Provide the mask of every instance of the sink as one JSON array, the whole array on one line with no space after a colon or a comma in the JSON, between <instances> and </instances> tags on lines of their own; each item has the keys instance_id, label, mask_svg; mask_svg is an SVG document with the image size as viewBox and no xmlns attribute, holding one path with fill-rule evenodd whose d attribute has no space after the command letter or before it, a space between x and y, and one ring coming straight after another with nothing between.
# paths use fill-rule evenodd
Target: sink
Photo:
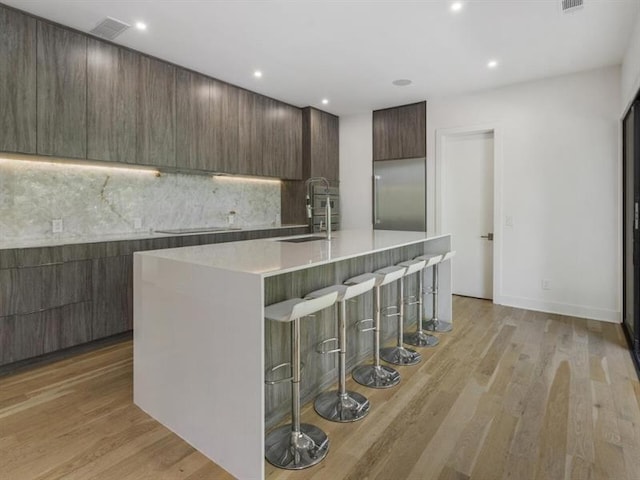
<instances>
[{"instance_id":1,"label":"sink","mask_svg":"<svg viewBox=\"0 0 640 480\"><path fill-rule=\"evenodd\" d=\"M203 233L224 231L236 231L242 229L238 227L201 227L199 228L171 229L163 230L155 230L156 233L175 234L180 234Z\"/></svg>"},{"instance_id":2,"label":"sink","mask_svg":"<svg viewBox=\"0 0 640 480\"><path fill-rule=\"evenodd\" d=\"M281 242L295 243L299 243L315 241L322 240L326 240L326 236L310 236L306 237L293 238L277 240Z\"/></svg>"}]
</instances>

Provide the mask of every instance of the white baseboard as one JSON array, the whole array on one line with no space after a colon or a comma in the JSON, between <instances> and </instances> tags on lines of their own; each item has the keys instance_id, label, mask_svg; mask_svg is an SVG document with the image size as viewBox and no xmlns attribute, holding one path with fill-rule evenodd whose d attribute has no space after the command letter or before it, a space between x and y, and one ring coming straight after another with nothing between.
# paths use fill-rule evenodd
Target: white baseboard
<instances>
[{"instance_id":1,"label":"white baseboard","mask_svg":"<svg viewBox=\"0 0 640 480\"><path fill-rule=\"evenodd\" d=\"M493 301L497 304L537 311L576 317L607 322L614 323L622 323L621 312L617 311L579 305L551 302L547 302L523 297L501 296L496 296Z\"/></svg>"}]
</instances>

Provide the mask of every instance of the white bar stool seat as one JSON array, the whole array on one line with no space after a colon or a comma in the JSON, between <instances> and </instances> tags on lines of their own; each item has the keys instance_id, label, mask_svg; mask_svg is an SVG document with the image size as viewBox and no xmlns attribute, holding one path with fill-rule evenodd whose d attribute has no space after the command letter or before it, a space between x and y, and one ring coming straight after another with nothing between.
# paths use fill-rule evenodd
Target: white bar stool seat
<instances>
[{"instance_id":1,"label":"white bar stool seat","mask_svg":"<svg viewBox=\"0 0 640 480\"><path fill-rule=\"evenodd\" d=\"M294 298L265 307L265 318L272 321L285 322L291 322L291 362L278 365L269 369L265 375L265 383L270 385L291 381L291 411L292 423L275 429L267 434L265 440L265 458L272 464L280 468L297 470L309 467L318 463L324 459L328 451L329 445L329 439L323 431L314 425L300 423L300 388L301 370L300 347L300 318L314 313L335 304L338 294L334 292L312 299L306 299ZM292 373L290 377L273 380L267 374L272 374L286 366L290 366Z\"/></svg>"}]
</instances>

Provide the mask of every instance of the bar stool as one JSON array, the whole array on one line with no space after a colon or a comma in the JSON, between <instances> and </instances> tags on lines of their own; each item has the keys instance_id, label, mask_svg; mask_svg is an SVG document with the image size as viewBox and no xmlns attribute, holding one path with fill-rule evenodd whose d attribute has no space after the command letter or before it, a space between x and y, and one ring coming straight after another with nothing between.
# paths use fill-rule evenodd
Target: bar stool
<instances>
[{"instance_id":1,"label":"bar stool","mask_svg":"<svg viewBox=\"0 0 640 480\"><path fill-rule=\"evenodd\" d=\"M375 278L374 293L374 312L373 327L360 330L362 332L373 331L374 335L373 350L373 364L358 366L353 370L352 375L355 381L363 385L374 388L388 388L397 385L400 381L400 375L396 370L388 366L380 365L380 350L381 298L380 291L382 286L389 284L402 278L405 271L405 267L391 266L376 271L372 274L364 274L350 279L345 282L346 284L359 283L363 278L372 276Z\"/></svg>"},{"instance_id":2,"label":"bar stool","mask_svg":"<svg viewBox=\"0 0 640 480\"><path fill-rule=\"evenodd\" d=\"M449 251L442 255L442 259L432 267L433 274L432 287L429 293L432 295L432 318L428 320L423 318L423 326L425 330L442 333L450 332L452 329L452 323L441 321L438 318L438 283L439 279L438 274L438 268L440 264L451 259L457 253L454 251Z\"/></svg>"},{"instance_id":3,"label":"bar stool","mask_svg":"<svg viewBox=\"0 0 640 480\"><path fill-rule=\"evenodd\" d=\"M416 322L416 331L405 336L405 343L410 345L422 347L429 346L436 346L439 342L438 338L424 332L421 319L423 318L423 297L424 289L423 285L424 281L423 276L424 269L432 267L441 261L443 255L423 255L415 258L415 260L421 260L426 262L423 269L418 272L418 290L417 301L408 303L408 305L418 304L418 317L419 321Z\"/></svg>"},{"instance_id":4,"label":"bar stool","mask_svg":"<svg viewBox=\"0 0 640 480\"><path fill-rule=\"evenodd\" d=\"M300 382L301 374L300 339L300 318L314 313L335 304L338 294L334 292L309 300L296 298L270 305L265 308L265 318L274 321L291 323L291 362L284 363L269 369L267 373L273 373L282 368L290 366L292 375L286 378L275 380L267 379L265 374L265 384L272 385L287 381L291 381L291 411L292 423L275 429L266 435L265 442L265 457L272 464L280 468L296 470L306 468L316 464L323 460L329 449L329 439L323 431L314 425L300 423Z\"/></svg>"},{"instance_id":5,"label":"bar stool","mask_svg":"<svg viewBox=\"0 0 640 480\"><path fill-rule=\"evenodd\" d=\"M348 285L341 284L332 286L312 292L305 297L310 299L319 297L333 292L337 293L338 311L338 337L325 340L319 344L321 348L317 351L322 354L339 353L339 379L338 390L327 391L319 395L314 402L314 407L317 413L324 418L337 422L352 422L364 418L369 412L370 404L367 398L356 392L346 390L346 350L347 346L346 335L346 301L369 291L374 287L376 277L371 277ZM337 348L325 351L324 346L331 342L337 342Z\"/></svg>"},{"instance_id":6,"label":"bar stool","mask_svg":"<svg viewBox=\"0 0 640 480\"><path fill-rule=\"evenodd\" d=\"M398 292L398 313L393 315L398 317L397 334L397 342L396 346L383 348L380 353L381 358L386 361L398 365L415 365L421 361L421 355L414 350L403 347L404 327L404 306L405 302L404 291L405 281L408 276L420 271L423 269L426 262L423 260L409 260L398 264L397 266L403 268L404 272L400 280Z\"/></svg>"}]
</instances>

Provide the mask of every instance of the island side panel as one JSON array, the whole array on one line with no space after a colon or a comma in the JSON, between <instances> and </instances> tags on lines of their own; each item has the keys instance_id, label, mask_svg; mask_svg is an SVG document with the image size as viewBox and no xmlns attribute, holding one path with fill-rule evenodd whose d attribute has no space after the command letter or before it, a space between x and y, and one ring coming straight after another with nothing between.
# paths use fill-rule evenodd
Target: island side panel
<instances>
[{"instance_id":1,"label":"island side panel","mask_svg":"<svg viewBox=\"0 0 640 480\"><path fill-rule=\"evenodd\" d=\"M347 279L360 274L370 272L424 254L425 244L419 243L382 252L363 255L349 259L265 278L265 305L297 297L302 297L315 290L343 282ZM317 394L334 387L337 380L337 355L321 355L316 352L318 342L337 335L334 308L327 308L313 317L301 319L301 356L304 367L302 374L301 393L303 402L311 401ZM347 368L349 372L358 364L371 362L373 348L373 333L358 333L358 320L373 317L373 293L369 292L347 303ZM265 322L265 368L290 361L290 325L273 322ZM288 417L290 410L290 383L265 387L265 423L268 430L280 421ZM397 323L395 318L382 318L381 343L395 342ZM381 305L395 305L397 297L397 282L382 288ZM418 308L412 306L405 309L405 330L415 329ZM408 282L408 292L416 292L417 279L415 274Z\"/></svg>"},{"instance_id":2,"label":"island side panel","mask_svg":"<svg viewBox=\"0 0 640 480\"><path fill-rule=\"evenodd\" d=\"M263 279L258 275L227 271L169 260L142 254L134 254L134 403L208 457L238 478L264 478L264 366Z\"/></svg>"}]
</instances>

